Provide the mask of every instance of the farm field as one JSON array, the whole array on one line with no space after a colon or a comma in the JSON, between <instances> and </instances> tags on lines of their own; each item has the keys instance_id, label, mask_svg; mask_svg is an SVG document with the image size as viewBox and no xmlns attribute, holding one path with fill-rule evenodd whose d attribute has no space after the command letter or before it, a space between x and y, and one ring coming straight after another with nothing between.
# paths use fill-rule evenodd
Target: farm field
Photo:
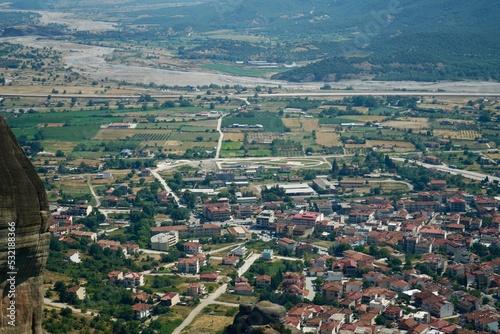
<instances>
[{"instance_id":1,"label":"farm field","mask_svg":"<svg viewBox=\"0 0 500 334\"><path fill-rule=\"evenodd\" d=\"M426 130L430 128L431 124L427 118L418 118L404 117L396 120L384 122L383 123L384 126L393 128L405 130L405 129L422 130Z\"/></svg>"},{"instance_id":2,"label":"farm field","mask_svg":"<svg viewBox=\"0 0 500 334\"><path fill-rule=\"evenodd\" d=\"M433 131L433 132L435 136L448 139L456 139L471 140L475 140L482 137L478 131L470 130L443 130L437 129Z\"/></svg>"},{"instance_id":3,"label":"farm field","mask_svg":"<svg viewBox=\"0 0 500 334\"><path fill-rule=\"evenodd\" d=\"M226 132L224 132L224 141L228 141L230 140L234 142L242 142L244 139L244 133Z\"/></svg>"},{"instance_id":4,"label":"farm field","mask_svg":"<svg viewBox=\"0 0 500 334\"><path fill-rule=\"evenodd\" d=\"M338 133L334 132L324 132L322 131L316 134L316 142L318 145L322 145L328 147L338 146L342 146L342 143L340 139L340 135Z\"/></svg>"},{"instance_id":5,"label":"farm field","mask_svg":"<svg viewBox=\"0 0 500 334\"><path fill-rule=\"evenodd\" d=\"M369 148L373 147L392 146L394 149L397 148L408 150L414 150L415 146L411 143L410 142L398 141L373 140L372 140L366 140L366 144L346 144L345 147L348 148Z\"/></svg>"}]
</instances>

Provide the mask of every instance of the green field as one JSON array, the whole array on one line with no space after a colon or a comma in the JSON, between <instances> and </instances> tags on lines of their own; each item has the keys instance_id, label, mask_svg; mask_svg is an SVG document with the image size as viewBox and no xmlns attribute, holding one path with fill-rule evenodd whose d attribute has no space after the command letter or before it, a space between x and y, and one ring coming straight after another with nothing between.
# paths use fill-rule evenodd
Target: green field
<instances>
[{"instance_id":1,"label":"green field","mask_svg":"<svg viewBox=\"0 0 500 334\"><path fill-rule=\"evenodd\" d=\"M228 127L234 124L242 124L253 125L260 124L263 126L263 130L269 132L285 132L285 127L281 119L274 114L270 113L259 113L259 117L237 117L231 116L225 117L222 121L222 127Z\"/></svg>"}]
</instances>

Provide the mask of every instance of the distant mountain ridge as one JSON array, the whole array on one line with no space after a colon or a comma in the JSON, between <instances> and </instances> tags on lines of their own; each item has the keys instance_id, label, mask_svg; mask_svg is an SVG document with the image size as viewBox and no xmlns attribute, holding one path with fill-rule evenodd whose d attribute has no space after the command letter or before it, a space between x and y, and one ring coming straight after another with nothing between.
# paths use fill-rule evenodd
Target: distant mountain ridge
<instances>
[{"instance_id":1,"label":"distant mountain ridge","mask_svg":"<svg viewBox=\"0 0 500 334\"><path fill-rule=\"evenodd\" d=\"M500 80L500 1L482 0L469 1L461 0L289 0L238 0L187 2L185 6L179 5L179 0L129 0L120 4L110 1L81 0L76 2L65 0L37 0L32 2L35 7L72 9L76 12L100 9L102 13L108 12L110 17L117 17L124 26L146 25L159 36L169 31L194 37L193 43L183 48L180 57L191 59L203 58L226 61L243 60L266 60L274 62L312 62L305 66L278 74L273 78L294 81L326 81L350 78L396 80L458 80L467 79ZM204 34L213 31L231 31L241 35L249 34L261 38L259 42L218 38L206 38ZM18 0L12 5L29 9L31 0ZM131 34L126 31L121 34Z\"/></svg>"}]
</instances>

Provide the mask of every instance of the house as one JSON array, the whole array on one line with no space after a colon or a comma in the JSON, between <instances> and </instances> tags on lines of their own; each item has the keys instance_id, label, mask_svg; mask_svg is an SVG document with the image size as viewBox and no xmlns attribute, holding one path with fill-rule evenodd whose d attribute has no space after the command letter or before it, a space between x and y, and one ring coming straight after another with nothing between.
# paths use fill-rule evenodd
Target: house
<instances>
[{"instance_id":1,"label":"house","mask_svg":"<svg viewBox=\"0 0 500 334\"><path fill-rule=\"evenodd\" d=\"M231 250L228 255L231 256L243 257L246 255L247 251L246 247L242 245L239 246Z\"/></svg>"},{"instance_id":2,"label":"house","mask_svg":"<svg viewBox=\"0 0 500 334\"><path fill-rule=\"evenodd\" d=\"M171 307L179 303L180 301L180 297L178 293L174 292L169 292L162 296L160 300L160 304Z\"/></svg>"},{"instance_id":3,"label":"house","mask_svg":"<svg viewBox=\"0 0 500 334\"><path fill-rule=\"evenodd\" d=\"M125 274L123 278L123 279L125 286L130 287L137 287L142 286L145 284L144 279L144 275L140 273L130 272L126 274Z\"/></svg>"},{"instance_id":4,"label":"house","mask_svg":"<svg viewBox=\"0 0 500 334\"><path fill-rule=\"evenodd\" d=\"M132 300L139 302L146 302L151 298L154 296L143 291L138 291L138 292L132 294Z\"/></svg>"},{"instance_id":5,"label":"house","mask_svg":"<svg viewBox=\"0 0 500 334\"><path fill-rule=\"evenodd\" d=\"M287 165L283 165L279 167L279 173L290 173L291 171L291 167Z\"/></svg>"},{"instance_id":6,"label":"house","mask_svg":"<svg viewBox=\"0 0 500 334\"><path fill-rule=\"evenodd\" d=\"M108 279L111 281L116 283L119 282L123 281L124 278L123 273L122 271L113 271L108 273Z\"/></svg>"},{"instance_id":7,"label":"house","mask_svg":"<svg viewBox=\"0 0 500 334\"><path fill-rule=\"evenodd\" d=\"M71 230L70 233L71 236L75 236L80 238L89 239L92 241L97 241L97 235L95 232L91 232L76 230Z\"/></svg>"},{"instance_id":8,"label":"house","mask_svg":"<svg viewBox=\"0 0 500 334\"><path fill-rule=\"evenodd\" d=\"M446 180L431 180L428 185L431 188L437 190L443 190L445 189L447 185Z\"/></svg>"},{"instance_id":9,"label":"house","mask_svg":"<svg viewBox=\"0 0 500 334\"><path fill-rule=\"evenodd\" d=\"M251 295L254 291L254 287L247 283L243 284L239 284L234 287L234 293L238 295Z\"/></svg>"},{"instance_id":10,"label":"house","mask_svg":"<svg viewBox=\"0 0 500 334\"><path fill-rule=\"evenodd\" d=\"M183 251L188 254L193 254L202 253L202 246L200 243L196 242L186 242L182 244L183 248Z\"/></svg>"},{"instance_id":11,"label":"house","mask_svg":"<svg viewBox=\"0 0 500 334\"><path fill-rule=\"evenodd\" d=\"M67 252L65 258L67 260L74 263L81 263L80 254L78 250L71 250Z\"/></svg>"},{"instance_id":12,"label":"house","mask_svg":"<svg viewBox=\"0 0 500 334\"><path fill-rule=\"evenodd\" d=\"M197 297L204 294L205 292L205 288L204 284L200 283L191 283L188 287L188 295L193 297Z\"/></svg>"},{"instance_id":13,"label":"house","mask_svg":"<svg viewBox=\"0 0 500 334\"><path fill-rule=\"evenodd\" d=\"M270 286L271 284L271 276L267 275L260 275L256 277L256 283L255 283L257 287L263 287Z\"/></svg>"},{"instance_id":14,"label":"house","mask_svg":"<svg viewBox=\"0 0 500 334\"><path fill-rule=\"evenodd\" d=\"M285 237L278 240L278 246L288 249L295 250L298 244L297 242L291 239Z\"/></svg>"},{"instance_id":15,"label":"house","mask_svg":"<svg viewBox=\"0 0 500 334\"><path fill-rule=\"evenodd\" d=\"M470 313L462 314L459 319L462 326L472 325L476 330L487 331L493 331L495 332L499 330L498 324L500 320L500 314L497 312L489 310L483 311L478 311Z\"/></svg>"},{"instance_id":16,"label":"house","mask_svg":"<svg viewBox=\"0 0 500 334\"><path fill-rule=\"evenodd\" d=\"M132 310L134 311L134 317L139 320L142 319L149 317L153 305L143 303L139 303L132 306Z\"/></svg>"},{"instance_id":17,"label":"house","mask_svg":"<svg viewBox=\"0 0 500 334\"><path fill-rule=\"evenodd\" d=\"M438 157L434 156L426 156L424 159L424 161L425 163L437 165L441 163L441 161Z\"/></svg>"},{"instance_id":18,"label":"house","mask_svg":"<svg viewBox=\"0 0 500 334\"><path fill-rule=\"evenodd\" d=\"M200 274L200 279L201 281L210 282L217 282L219 277L218 273L204 273Z\"/></svg>"},{"instance_id":19,"label":"house","mask_svg":"<svg viewBox=\"0 0 500 334\"><path fill-rule=\"evenodd\" d=\"M236 266L240 260L241 259L237 256L224 256L222 259L222 265L225 265Z\"/></svg>"},{"instance_id":20,"label":"house","mask_svg":"<svg viewBox=\"0 0 500 334\"><path fill-rule=\"evenodd\" d=\"M262 254L261 258L268 261L272 260L273 256L273 250L271 249L265 249Z\"/></svg>"},{"instance_id":21,"label":"house","mask_svg":"<svg viewBox=\"0 0 500 334\"><path fill-rule=\"evenodd\" d=\"M360 292L362 291L363 283L360 281L348 281L350 282L346 282L344 286L345 286L345 293Z\"/></svg>"},{"instance_id":22,"label":"house","mask_svg":"<svg viewBox=\"0 0 500 334\"><path fill-rule=\"evenodd\" d=\"M320 289L323 297L328 302L332 301L339 300L342 295L343 291L343 288L342 283L338 282L324 282Z\"/></svg>"},{"instance_id":23,"label":"house","mask_svg":"<svg viewBox=\"0 0 500 334\"><path fill-rule=\"evenodd\" d=\"M84 287L79 286L75 286L70 288L69 288L65 291L67 294L71 294L75 296L76 299L80 300L84 300L86 296L86 291Z\"/></svg>"}]
</instances>

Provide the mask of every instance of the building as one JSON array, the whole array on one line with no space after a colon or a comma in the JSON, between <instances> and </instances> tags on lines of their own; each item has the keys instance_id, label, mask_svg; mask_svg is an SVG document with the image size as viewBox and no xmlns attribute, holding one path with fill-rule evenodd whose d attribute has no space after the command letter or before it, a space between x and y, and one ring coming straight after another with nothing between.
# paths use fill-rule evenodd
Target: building
<instances>
[{"instance_id":1,"label":"building","mask_svg":"<svg viewBox=\"0 0 500 334\"><path fill-rule=\"evenodd\" d=\"M268 261L272 260L273 256L273 250L271 249L265 249L262 254L261 258Z\"/></svg>"},{"instance_id":2,"label":"building","mask_svg":"<svg viewBox=\"0 0 500 334\"><path fill-rule=\"evenodd\" d=\"M144 275L140 273L130 272L123 276L123 281L126 287L139 287L144 285L145 284L144 279Z\"/></svg>"},{"instance_id":3,"label":"building","mask_svg":"<svg viewBox=\"0 0 500 334\"><path fill-rule=\"evenodd\" d=\"M201 274L200 275L200 279L201 281L210 282L217 282L219 278L219 277L218 273L203 273Z\"/></svg>"},{"instance_id":4,"label":"building","mask_svg":"<svg viewBox=\"0 0 500 334\"><path fill-rule=\"evenodd\" d=\"M254 291L254 287L247 283L243 284L240 284L235 286L234 289L234 293L238 295L252 295Z\"/></svg>"},{"instance_id":5,"label":"building","mask_svg":"<svg viewBox=\"0 0 500 334\"><path fill-rule=\"evenodd\" d=\"M313 185L317 187L316 189L320 189L328 193L331 193L336 191L335 186L329 181L325 178L317 178L313 180Z\"/></svg>"},{"instance_id":6,"label":"building","mask_svg":"<svg viewBox=\"0 0 500 334\"><path fill-rule=\"evenodd\" d=\"M251 239L251 233L246 227L240 226L233 226L235 227L230 227L227 229L228 233L232 235L238 239L242 240Z\"/></svg>"},{"instance_id":7,"label":"building","mask_svg":"<svg viewBox=\"0 0 500 334\"><path fill-rule=\"evenodd\" d=\"M274 226L275 220L275 214L273 210L264 210L259 214L257 215L256 220L256 225L262 227L268 228L272 228Z\"/></svg>"},{"instance_id":8,"label":"building","mask_svg":"<svg viewBox=\"0 0 500 334\"><path fill-rule=\"evenodd\" d=\"M229 256L233 256L242 257L246 256L247 250L245 246L243 245L241 245L233 249L229 252Z\"/></svg>"},{"instance_id":9,"label":"building","mask_svg":"<svg viewBox=\"0 0 500 334\"><path fill-rule=\"evenodd\" d=\"M202 253L202 246L200 243L196 242L186 242L182 244L183 247L183 251L188 254L193 254Z\"/></svg>"},{"instance_id":10,"label":"building","mask_svg":"<svg viewBox=\"0 0 500 334\"><path fill-rule=\"evenodd\" d=\"M271 284L271 276L267 275L260 275L256 277L256 283L255 283L257 287L263 287L270 286Z\"/></svg>"},{"instance_id":11,"label":"building","mask_svg":"<svg viewBox=\"0 0 500 334\"><path fill-rule=\"evenodd\" d=\"M310 212L306 211L294 215L292 220L294 224L300 225L304 225L310 227L311 227L315 226L317 222L324 220L324 216L322 213L318 212Z\"/></svg>"},{"instance_id":12,"label":"building","mask_svg":"<svg viewBox=\"0 0 500 334\"><path fill-rule=\"evenodd\" d=\"M287 238L282 238L278 240L278 245L281 247L292 250L295 250L298 244L297 242L291 239Z\"/></svg>"},{"instance_id":13,"label":"building","mask_svg":"<svg viewBox=\"0 0 500 334\"><path fill-rule=\"evenodd\" d=\"M134 311L134 317L139 320L142 319L149 317L153 305L143 303L139 303L132 306L132 310Z\"/></svg>"},{"instance_id":14,"label":"building","mask_svg":"<svg viewBox=\"0 0 500 334\"><path fill-rule=\"evenodd\" d=\"M153 250L166 251L175 246L179 241L179 233L176 231L170 231L172 232L158 234L151 237L151 247Z\"/></svg>"},{"instance_id":15,"label":"building","mask_svg":"<svg viewBox=\"0 0 500 334\"><path fill-rule=\"evenodd\" d=\"M212 221L225 221L230 219L231 217L231 211L230 207L228 203L212 203L208 204L204 204L203 207L203 213L207 220Z\"/></svg>"},{"instance_id":16,"label":"building","mask_svg":"<svg viewBox=\"0 0 500 334\"><path fill-rule=\"evenodd\" d=\"M193 283L188 286L188 290L187 294L192 297L198 297L204 294L205 292L205 288L204 284L200 283Z\"/></svg>"},{"instance_id":17,"label":"building","mask_svg":"<svg viewBox=\"0 0 500 334\"><path fill-rule=\"evenodd\" d=\"M181 273L198 274L200 269L200 265L199 260L197 257L190 257L186 258L180 258L178 261L178 272Z\"/></svg>"},{"instance_id":18,"label":"building","mask_svg":"<svg viewBox=\"0 0 500 334\"><path fill-rule=\"evenodd\" d=\"M160 300L160 304L171 307L179 303L180 301L180 297L178 293L174 292L169 292L162 296Z\"/></svg>"},{"instance_id":19,"label":"building","mask_svg":"<svg viewBox=\"0 0 500 334\"><path fill-rule=\"evenodd\" d=\"M75 296L76 299L80 300L84 300L86 297L86 291L84 287L78 286L73 286L75 287L68 288L66 291L67 294L71 294Z\"/></svg>"},{"instance_id":20,"label":"building","mask_svg":"<svg viewBox=\"0 0 500 334\"><path fill-rule=\"evenodd\" d=\"M434 156L426 156L424 159L424 161L425 163L437 165L441 163L441 161L438 157Z\"/></svg>"},{"instance_id":21,"label":"building","mask_svg":"<svg viewBox=\"0 0 500 334\"><path fill-rule=\"evenodd\" d=\"M66 257L65 258L69 261L75 263L81 263L80 254L78 250L71 250L66 253Z\"/></svg>"}]
</instances>

